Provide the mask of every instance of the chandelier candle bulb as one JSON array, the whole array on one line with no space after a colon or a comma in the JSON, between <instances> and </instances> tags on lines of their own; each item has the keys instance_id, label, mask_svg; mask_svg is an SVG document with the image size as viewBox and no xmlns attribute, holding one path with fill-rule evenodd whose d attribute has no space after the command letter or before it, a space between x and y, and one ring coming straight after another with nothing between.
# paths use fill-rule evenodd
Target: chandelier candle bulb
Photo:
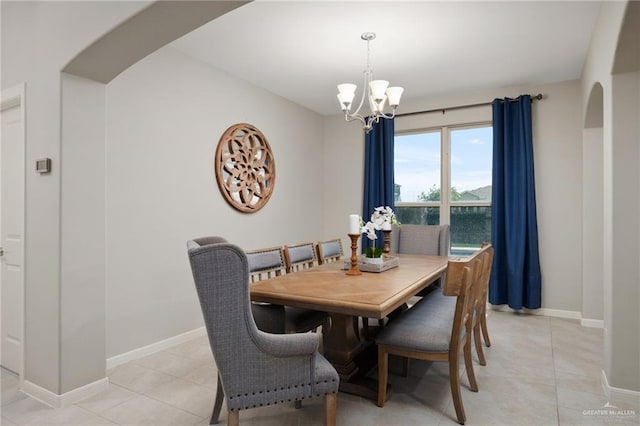
<instances>
[{"instance_id":1,"label":"chandelier candle bulb","mask_svg":"<svg viewBox=\"0 0 640 426\"><path fill-rule=\"evenodd\" d=\"M355 91L357 87L355 84L339 84L338 87L339 93L337 96L340 104L343 111L349 111L352 103L355 96Z\"/></svg>"},{"instance_id":2,"label":"chandelier candle bulb","mask_svg":"<svg viewBox=\"0 0 640 426\"><path fill-rule=\"evenodd\" d=\"M349 234L354 235L359 235L360 233L360 222L359 215L355 214L351 214L349 217Z\"/></svg>"},{"instance_id":3,"label":"chandelier candle bulb","mask_svg":"<svg viewBox=\"0 0 640 426\"><path fill-rule=\"evenodd\" d=\"M380 103L385 97L385 92L390 82L383 80L375 80L370 82L370 86L373 100L377 103Z\"/></svg>"},{"instance_id":4,"label":"chandelier candle bulb","mask_svg":"<svg viewBox=\"0 0 640 426\"><path fill-rule=\"evenodd\" d=\"M404 90L402 87L389 87L386 91L387 96L389 104L392 107L396 107L399 105L401 96Z\"/></svg>"}]
</instances>

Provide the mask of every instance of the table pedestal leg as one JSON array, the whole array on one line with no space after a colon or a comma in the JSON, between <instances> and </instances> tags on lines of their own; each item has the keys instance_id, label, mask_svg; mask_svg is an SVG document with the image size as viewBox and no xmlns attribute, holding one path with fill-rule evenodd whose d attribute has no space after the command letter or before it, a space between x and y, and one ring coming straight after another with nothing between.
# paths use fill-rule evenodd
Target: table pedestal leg
<instances>
[{"instance_id":1,"label":"table pedestal leg","mask_svg":"<svg viewBox=\"0 0 640 426\"><path fill-rule=\"evenodd\" d=\"M324 344L324 355L332 364L336 369L340 376L341 381L350 381L358 372L358 368L353 359L364 349L365 345L360 340L358 335L356 335L353 324L354 322L353 316L331 313L331 326L330 331L326 337Z\"/></svg>"},{"instance_id":2,"label":"table pedestal leg","mask_svg":"<svg viewBox=\"0 0 640 426\"><path fill-rule=\"evenodd\" d=\"M377 353L376 348L372 341L363 341L355 331L354 322L354 317L350 315L337 314L331 313L331 329L324 341L324 355L336 369L340 377L340 391L349 393L375 400L377 399L377 382L364 376L377 364Z\"/></svg>"}]
</instances>

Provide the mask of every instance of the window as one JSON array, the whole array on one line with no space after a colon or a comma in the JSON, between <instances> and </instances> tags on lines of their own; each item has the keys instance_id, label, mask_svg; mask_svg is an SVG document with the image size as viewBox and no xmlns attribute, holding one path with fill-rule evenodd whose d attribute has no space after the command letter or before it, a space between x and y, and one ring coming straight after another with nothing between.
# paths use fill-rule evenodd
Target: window
<instances>
[{"instance_id":1,"label":"window","mask_svg":"<svg viewBox=\"0 0 640 426\"><path fill-rule=\"evenodd\" d=\"M395 207L397 218L401 223L412 224L451 224L451 246L452 254L466 254L479 248L482 242L491 240L491 190L492 168L492 127L490 122L465 126L448 126L416 132L397 134L394 141L395 197Z\"/></svg>"}]
</instances>

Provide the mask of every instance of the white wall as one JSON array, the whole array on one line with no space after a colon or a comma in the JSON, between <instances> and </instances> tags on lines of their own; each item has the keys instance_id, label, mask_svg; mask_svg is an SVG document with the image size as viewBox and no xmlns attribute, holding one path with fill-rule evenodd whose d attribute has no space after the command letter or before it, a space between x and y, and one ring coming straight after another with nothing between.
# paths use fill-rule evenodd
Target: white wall
<instances>
[{"instance_id":1,"label":"white wall","mask_svg":"<svg viewBox=\"0 0 640 426\"><path fill-rule=\"evenodd\" d=\"M60 348L64 332L61 328L68 324L60 318L67 294L61 291L61 244L60 227L62 222L60 181L62 168L61 147L61 80L60 71L75 55L124 19L144 7L147 3L131 2L4 2L0 3L2 9L1 36L1 84L3 89L26 82L26 196L25 241L25 351L24 379L56 394L61 393L68 376L76 374L62 368L68 364L61 358L67 354ZM36 158L52 158L52 173L40 175L33 170Z\"/></svg>"},{"instance_id":2,"label":"white wall","mask_svg":"<svg viewBox=\"0 0 640 426\"><path fill-rule=\"evenodd\" d=\"M514 97L526 93L544 93L545 99L533 103L533 133L540 260L543 277L542 308L577 312L581 311L581 222L580 218L582 185L581 180L581 147L582 141L580 95L579 81L569 81L542 86L509 88L447 98L433 99L403 104L400 113L491 101L496 97ZM346 122L339 116L325 118L325 161L328 167L331 162L340 161L337 174L325 177L327 196L331 191L336 201L348 200L349 209L360 213L362 204L361 190L362 186L363 164L362 131L353 130L357 125ZM439 113L397 118L395 131L415 128L426 128L431 126L491 120L491 106L453 111L444 114ZM337 215L335 205L329 202L325 206L325 234L345 235L347 211L341 206ZM344 160L335 157L338 152L345 156Z\"/></svg>"},{"instance_id":3,"label":"white wall","mask_svg":"<svg viewBox=\"0 0 640 426\"><path fill-rule=\"evenodd\" d=\"M105 88L103 84L73 76L62 74L62 128L61 163L65 165L61 173L60 287L61 369L67 373L61 376L61 394L104 378L106 374L105 367L105 148Z\"/></svg>"},{"instance_id":4,"label":"white wall","mask_svg":"<svg viewBox=\"0 0 640 426\"><path fill-rule=\"evenodd\" d=\"M542 88L540 92L548 94L548 98L539 102L534 108L535 113L533 119L539 123L534 130L534 152L536 164L536 177L540 258L543 278L542 304L544 308L581 312L582 279L581 275L582 255L582 223L581 219L582 195L582 136L579 82L549 86L549 90Z\"/></svg>"},{"instance_id":5,"label":"white wall","mask_svg":"<svg viewBox=\"0 0 640 426\"><path fill-rule=\"evenodd\" d=\"M163 48L130 68L107 85L106 209L107 333L107 358L112 357L202 326L202 319L194 288L186 252L186 241L192 238L217 234L246 249L278 245L323 238L323 196L323 130L321 117L295 104L222 73L171 48ZM213 157L219 138L229 126L243 122L251 123L262 131L274 152L277 176L273 195L265 207L256 213L244 214L230 208L218 190L213 169Z\"/></svg>"},{"instance_id":6,"label":"white wall","mask_svg":"<svg viewBox=\"0 0 640 426\"><path fill-rule=\"evenodd\" d=\"M603 201L603 127L583 129L583 166L582 177L583 201L582 205L583 229L583 260L582 271L583 275L582 298L582 318L603 321L603 298L604 294L603 283L604 279L603 268L603 216L604 212Z\"/></svg>"},{"instance_id":7,"label":"white wall","mask_svg":"<svg viewBox=\"0 0 640 426\"><path fill-rule=\"evenodd\" d=\"M615 58L625 14L631 2L604 2L601 7L581 79L582 105L583 111L587 111L590 93L594 84L599 82L603 88L603 276L604 358L604 376L610 388L605 389L613 402L617 397L628 398L628 391L640 392L640 324L637 313L640 299L638 261L640 243L638 239L640 210L638 194L638 141L640 137L637 118L640 101L638 97L638 72L612 76L611 71L618 60L625 61L630 58ZM627 28L629 36L634 37L633 28ZM632 40L625 40L627 46L636 45ZM639 28L634 24L636 36ZM616 388L628 390L621 393Z\"/></svg>"},{"instance_id":8,"label":"white wall","mask_svg":"<svg viewBox=\"0 0 640 426\"><path fill-rule=\"evenodd\" d=\"M345 122L343 114L324 118L323 164L323 190L325 203L322 208L324 238L341 238L345 256L350 257L351 253L351 241L348 235L349 225L348 218L350 214L362 214L362 194L364 182L364 133L360 124L355 122L349 123ZM360 248L361 237L358 242Z\"/></svg>"},{"instance_id":9,"label":"white wall","mask_svg":"<svg viewBox=\"0 0 640 426\"><path fill-rule=\"evenodd\" d=\"M613 265L611 278L612 288L612 324L611 331L614 348L614 361L609 380L613 386L638 391L638 400L640 400L640 325L637 321L638 302L640 291L640 266L637 261L640 243L638 237L640 230L640 207L637 188L640 183L640 165L637 160L640 149L640 131L637 120L640 109L640 99L636 96L640 86L640 72L612 75L612 165L611 169L612 195L612 255Z\"/></svg>"}]
</instances>

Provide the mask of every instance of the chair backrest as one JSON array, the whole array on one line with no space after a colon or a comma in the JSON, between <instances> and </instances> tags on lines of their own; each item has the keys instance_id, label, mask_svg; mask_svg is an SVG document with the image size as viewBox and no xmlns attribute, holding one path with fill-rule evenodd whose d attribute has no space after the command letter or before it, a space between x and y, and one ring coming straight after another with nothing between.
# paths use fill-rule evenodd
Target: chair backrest
<instances>
[{"instance_id":1,"label":"chair backrest","mask_svg":"<svg viewBox=\"0 0 640 426\"><path fill-rule=\"evenodd\" d=\"M247 251L246 253L248 261L251 282L255 282L281 275L286 270L284 250L282 247L271 247L269 248L258 249Z\"/></svg>"},{"instance_id":2,"label":"chair backrest","mask_svg":"<svg viewBox=\"0 0 640 426\"><path fill-rule=\"evenodd\" d=\"M482 259L483 255L474 255L464 260L458 261L449 261L443 290L443 294L447 296L457 296L452 329L450 346L450 350L457 354L458 346L465 337L470 338L472 331L474 315L475 301L475 295L479 277L482 270ZM461 333L464 328L465 333Z\"/></svg>"},{"instance_id":3,"label":"chair backrest","mask_svg":"<svg viewBox=\"0 0 640 426\"><path fill-rule=\"evenodd\" d=\"M485 257L491 248L492 247L488 246L476 251L468 257L449 261L445 281L443 288L443 293L448 296L457 296L460 291L462 269L465 266L469 266L472 270L471 280L474 285L474 291L479 287L483 271ZM472 295L475 300L476 294Z\"/></svg>"},{"instance_id":4,"label":"chair backrest","mask_svg":"<svg viewBox=\"0 0 640 426\"><path fill-rule=\"evenodd\" d=\"M205 236L207 237L194 238L192 241L196 243L201 246L219 243L224 243L228 242L225 238L217 236Z\"/></svg>"},{"instance_id":5,"label":"chair backrest","mask_svg":"<svg viewBox=\"0 0 640 426\"><path fill-rule=\"evenodd\" d=\"M340 238L336 238L330 240L318 242L316 247L317 249L317 253L318 263L321 264L337 261L341 259L344 253L343 254L342 242Z\"/></svg>"},{"instance_id":6,"label":"chair backrest","mask_svg":"<svg viewBox=\"0 0 640 426\"><path fill-rule=\"evenodd\" d=\"M488 288L493 263L494 253L494 247L489 243L483 243L482 245L481 252L484 252L484 257L476 293L476 308L479 313L485 311L485 306L487 302Z\"/></svg>"},{"instance_id":7,"label":"chair backrest","mask_svg":"<svg viewBox=\"0 0 640 426\"><path fill-rule=\"evenodd\" d=\"M234 395L234 390L243 388L243 370L248 365L252 365L251 361L260 356L254 343L259 332L252 316L249 288L249 272L246 254L242 249L221 239L211 244L200 245L195 239L187 243L189 257L194 280L213 354L227 395Z\"/></svg>"},{"instance_id":8,"label":"chair backrest","mask_svg":"<svg viewBox=\"0 0 640 426\"><path fill-rule=\"evenodd\" d=\"M317 255L315 247L315 243L311 242L301 243L293 245L284 245L285 259L287 272L293 272L314 267L318 264L317 259Z\"/></svg>"},{"instance_id":9,"label":"chair backrest","mask_svg":"<svg viewBox=\"0 0 640 426\"><path fill-rule=\"evenodd\" d=\"M390 249L390 253L417 254L448 256L450 253L450 229L449 225L422 225L406 224L392 227Z\"/></svg>"}]
</instances>

